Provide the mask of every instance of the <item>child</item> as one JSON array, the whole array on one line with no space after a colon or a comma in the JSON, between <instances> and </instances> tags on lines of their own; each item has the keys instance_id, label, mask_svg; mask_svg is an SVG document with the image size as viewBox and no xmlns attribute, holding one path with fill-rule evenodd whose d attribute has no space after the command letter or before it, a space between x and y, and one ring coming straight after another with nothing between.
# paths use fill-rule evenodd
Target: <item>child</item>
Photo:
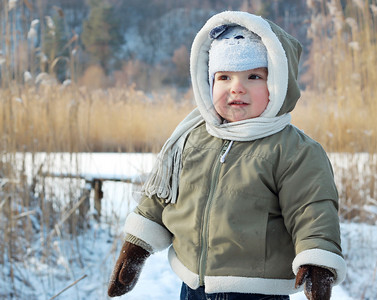
<instances>
[{"instance_id":1,"label":"child","mask_svg":"<svg viewBox=\"0 0 377 300\"><path fill-rule=\"evenodd\" d=\"M128 216L125 226L126 240L115 266L108 293L111 297L125 294L134 287L144 262L151 253L170 247L168 256L172 268L182 281L181 299L289 299L288 295L300 291L303 286L308 299L329 299L332 285L344 280L346 267L341 251L338 213L338 196L330 163L322 147L290 123L290 114L300 96L297 80L298 65L301 49L299 42L273 23L248 13L228 11L213 16L198 33L193 43L190 62L192 82L197 108L180 123L160 152L156 165L144 187L144 194L135 211Z\"/></svg>"}]
</instances>

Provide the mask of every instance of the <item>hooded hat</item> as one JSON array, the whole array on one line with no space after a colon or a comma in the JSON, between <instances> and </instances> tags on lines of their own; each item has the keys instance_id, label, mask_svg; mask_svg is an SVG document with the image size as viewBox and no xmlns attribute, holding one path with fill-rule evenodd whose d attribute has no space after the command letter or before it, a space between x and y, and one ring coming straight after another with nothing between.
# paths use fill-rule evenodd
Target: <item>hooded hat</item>
<instances>
[{"instance_id":1,"label":"hooded hat","mask_svg":"<svg viewBox=\"0 0 377 300\"><path fill-rule=\"evenodd\" d=\"M235 26L239 26L244 28L260 37L263 44L267 50L268 76L267 83L270 96L270 102L261 117L273 118L277 116L281 116L292 111L296 103L300 96L300 91L297 80L298 68L298 64L302 48L299 42L277 25L261 17L244 12L227 11L218 14L209 19L196 36L191 49L190 66L191 78L195 99L201 114L207 122L216 126L221 126L221 120L214 111L210 92L209 69L209 54L211 46L214 40L211 36L210 32L224 25L230 27Z\"/></svg>"}]
</instances>

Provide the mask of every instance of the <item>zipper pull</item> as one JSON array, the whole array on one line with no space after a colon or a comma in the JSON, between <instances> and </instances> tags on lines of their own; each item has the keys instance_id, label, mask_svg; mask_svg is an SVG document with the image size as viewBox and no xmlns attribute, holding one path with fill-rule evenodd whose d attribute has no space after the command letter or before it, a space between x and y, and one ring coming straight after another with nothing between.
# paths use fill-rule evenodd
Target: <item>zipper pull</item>
<instances>
[{"instance_id":1,"label":"zipper pull","mask_svg":"<svg viewBox=\"0 0 377 300\"><path fill-rule=\"evenodd\" d=\"M229 152L233 144L233 140L232 142L231 140L225 152L220 158L220 163L224 163L227 155Z\"/></svg>"}]
</instances>

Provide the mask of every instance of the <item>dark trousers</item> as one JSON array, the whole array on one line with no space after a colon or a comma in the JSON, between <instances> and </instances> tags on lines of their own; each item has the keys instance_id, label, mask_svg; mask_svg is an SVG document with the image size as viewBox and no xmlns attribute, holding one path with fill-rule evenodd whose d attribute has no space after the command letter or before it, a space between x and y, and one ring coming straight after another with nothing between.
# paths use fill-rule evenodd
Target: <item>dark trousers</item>
<instances>
[{"instance_id":1,"label":"dark trousers","mask_svg":"<svg viewBox=\"0 0 377 300\"><path fill-rule=\"evenodd\" d=\"M289 296L285 295L271 295L255 294L233 293L220 293L206 294L203 287L199 287L198 289L194 290L190 288L183 282L181 290L180 300L290 300Z\"/></svg>"}]
</instances>

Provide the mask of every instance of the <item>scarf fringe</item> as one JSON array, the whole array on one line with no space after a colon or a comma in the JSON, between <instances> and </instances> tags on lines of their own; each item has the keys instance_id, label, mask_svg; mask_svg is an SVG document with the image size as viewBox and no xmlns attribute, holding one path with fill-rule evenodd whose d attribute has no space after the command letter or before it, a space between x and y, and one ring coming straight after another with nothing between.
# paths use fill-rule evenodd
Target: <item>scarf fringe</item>
<instances>
[{"instance_id":1,"label":"scarf fringe","mask_svg":"<svg viewBox=\"0 0 377 300\"><path fill-rule=\"evenodd\" d=\"M166 203L175 203L178 195L178 187L179 177L182 166L182 152L178 144L174 149L168 150L167 153L160 152L157 158L157 161L154 167L150 176L144 185L143 192L150 198L154 195L161 199L165 199Z\"/></svg>"},{"instance_id":2,"label":"scarf fringe","mask_svg":"<svg viewBox=\"0 0 377 300\"><path fill-rule=\"evenodd\" d=\"M150 175L142 188L142 193L143 193L150 198L155 195L161 199L165 199L165 203L175 203L178 195L179 177L182 166L182 153L185 141L187 136L190 132L204 121L197 109L194 109L176 128L170 137L165 143L157 157L157 159Z\"/></svg>"}]
</instances>

